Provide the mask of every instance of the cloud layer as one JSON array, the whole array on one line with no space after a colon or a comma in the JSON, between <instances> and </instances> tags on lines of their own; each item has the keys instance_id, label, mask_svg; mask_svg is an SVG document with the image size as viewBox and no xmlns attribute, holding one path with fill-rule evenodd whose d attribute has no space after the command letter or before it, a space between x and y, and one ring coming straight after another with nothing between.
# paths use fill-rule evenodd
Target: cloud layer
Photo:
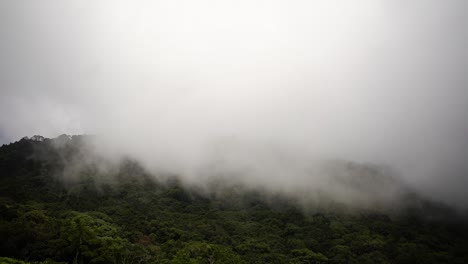
<instances>
[{"instance_id":1,"label":"cloud layer","mask_svg":"<svg viewBox=\"0 0 468 264\"><path fill-rule=\"evenodd\" d=\"M0 6L0 139L5 143L27 135L39 134L47 136L88 133L104 136L96 149L108 156L132 155L149 168L176 172L196 181L207 167L222 163L222 170L244 172L261 185L294 186L322 184L325 179L305 173L317 161L334 159L386 164L398 171L406 182L431 197L466 207L468 202L464 188L468 183L468 50L468 6L466 1L371 1L224 1L204 0L200 1L44 1L31 3L26 1L1 1Z\"/></svg>"}]
</instances>

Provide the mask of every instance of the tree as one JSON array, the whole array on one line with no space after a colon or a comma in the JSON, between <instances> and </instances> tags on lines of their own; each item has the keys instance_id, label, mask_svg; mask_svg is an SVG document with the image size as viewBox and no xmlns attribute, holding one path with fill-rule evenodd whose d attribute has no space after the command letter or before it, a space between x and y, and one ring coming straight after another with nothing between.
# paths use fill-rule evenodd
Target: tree
<instances>
[{"instance_id":1,"label":"tree","mask_svg":"<svg viewBox=\"0 0 468 264\"><path fill-rule=\"evenodd\" d=\"M292 258L290 262L290 264L321 264L326 263L328 262L328 258L324 255L323 254L314 252L308 249L303 248L305 249L301 249L293 250L291 253Z\"/></svg>"}]
</instances>

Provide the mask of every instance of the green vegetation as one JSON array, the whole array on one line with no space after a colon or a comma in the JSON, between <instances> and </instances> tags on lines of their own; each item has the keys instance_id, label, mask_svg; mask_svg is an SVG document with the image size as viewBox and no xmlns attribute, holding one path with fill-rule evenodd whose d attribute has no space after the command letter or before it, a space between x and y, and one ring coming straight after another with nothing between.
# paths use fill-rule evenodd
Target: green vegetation
<instances>
[{"instance_id":1,"label":"green vegetation","mask_svg":"<svg viewBox=\"0 0 468 264\"><path fill-rule=\"evenodd\" d=\"M468 236L466 218L455 218L455 211L426 202L429 207L450 219L426 216L423 211L408 211L397 216L389 216L373 212L333 213L315 210L305 213L283 197L265 199L259 191L245 190L238 186L218 187L221 195L186 189L176 180L157 181L133 161L123 161L117 169L103 169L95 163L88 162L83 147L83 137L75 136L71 139L63 136L53 140L35 137L0 147L0 256L0 263L218 263L427 263L468 263Z\"/></svg>"}]
</instances>

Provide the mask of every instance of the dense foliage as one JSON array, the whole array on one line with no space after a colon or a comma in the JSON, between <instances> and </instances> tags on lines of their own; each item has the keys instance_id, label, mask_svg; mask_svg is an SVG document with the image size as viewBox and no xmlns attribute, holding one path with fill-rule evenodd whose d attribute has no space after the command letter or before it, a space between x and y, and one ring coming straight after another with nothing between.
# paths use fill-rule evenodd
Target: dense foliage
<instances>
[{"instance_id":1,"label":"dense foliage","mask_svg":"<svg viewBox=\"0 0 468 264\"><path fill-rule=\"evenodd\" d=\"M53 263L57 262L74 263L468 263L468 232L464 219L426 218L424 214L407 212L391 216L373 212L335 213L316 210L305 213L283 197L265 199L259 191L245 190L238 186L223 186L215 195L185 188L174 177L164 181L157 181L133 161L124 161L115 169L101 169L97 163L83 162L76 166L71 166L77 162L87 160L87 153L83 151L83 137L75 136L71 138L64 136L51 140L36 136L31 139L26 138L0 148L0 254L0 263L23 263L30 262ZM442 208L441 213L451 214L450 209Z\"/></svg>"}]
</instances>

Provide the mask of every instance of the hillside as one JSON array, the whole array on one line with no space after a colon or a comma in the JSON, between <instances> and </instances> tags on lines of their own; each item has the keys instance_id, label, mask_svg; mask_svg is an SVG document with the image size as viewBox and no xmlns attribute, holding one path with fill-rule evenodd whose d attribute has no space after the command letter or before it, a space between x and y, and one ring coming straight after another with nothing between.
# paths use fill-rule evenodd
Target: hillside
<instances>
[{"instance_id":1,"label":"hillside","mask_svg":"<svg viewBox=\"0 0 468 264\"><path fill-rule=\"evenodd\" d=\"M16 263L10 258L31 262L38 261L68 263L468 263L468 220L449 207L422 199L418 195L410 193L404 196L408 203L397 211L387 213L383 210L348 210L337 204L307 208L290 197L236 184L229 185L214 179L209 183L214 192L208 192L200 188L188 187L175 176L165 175L153 175L131 159L122 160L119 164L106 164L92 159L84 146L87 137L78 136L49 139L36 136L0 147L0 254L2 263ZM373 175L372 169L356 165L349 165L354 172Z\"/></svg>"}]
</instances>

